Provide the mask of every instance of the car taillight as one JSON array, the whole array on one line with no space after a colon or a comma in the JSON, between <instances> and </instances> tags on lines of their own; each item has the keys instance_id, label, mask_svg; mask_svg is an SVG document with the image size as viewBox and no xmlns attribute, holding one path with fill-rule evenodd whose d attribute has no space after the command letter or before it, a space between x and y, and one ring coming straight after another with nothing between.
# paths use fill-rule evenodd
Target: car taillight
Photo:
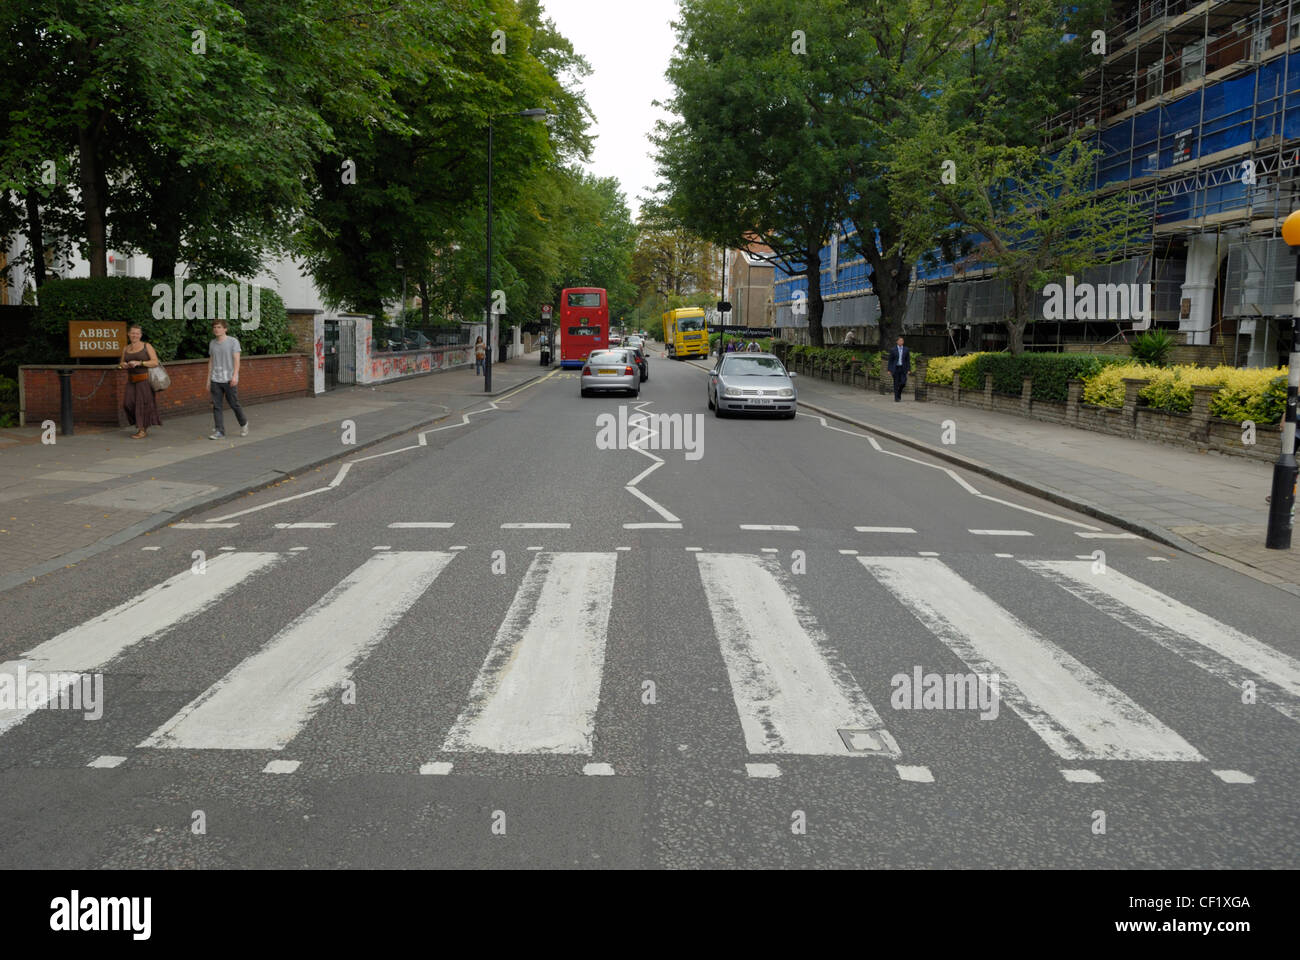
<instances>
[{"instance_id":1,"label":"car taillight","mask_svg":"<svg viewBox=\"0 0 1300 960\"><path fill-rule=\"evenodd\" d=\"M582 376L589 376L591 372L589 366L584 366L582 370Z\"/></svg>"},{"instance_id":2,"label":"car taillight","mask_svg":"<svg viewBox=\"0 0 1300 960\"><path fill-rule=\"evenodd\" d=\"M633 375L634 371L633 367L629 365L625 369L625 375Z\"/></svg>"}]
</instances>

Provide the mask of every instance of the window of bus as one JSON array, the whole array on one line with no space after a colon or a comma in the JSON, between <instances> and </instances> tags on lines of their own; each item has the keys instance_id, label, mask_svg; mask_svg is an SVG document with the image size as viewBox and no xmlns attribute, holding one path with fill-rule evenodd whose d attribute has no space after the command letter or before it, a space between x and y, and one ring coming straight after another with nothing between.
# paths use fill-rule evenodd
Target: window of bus
<instances>
[{"instance_id":1,"label":"window of bus","mask_svg":"<svg viewBox=\"0 0 1300 960\"><path fill-rule=\"evenodd\" d=\"M601 294L596 292L582 293L578 293L570 292L567 297L567 306L572 307L576 307L597 308L601 306Z\"/></svg>"}]
</instances>

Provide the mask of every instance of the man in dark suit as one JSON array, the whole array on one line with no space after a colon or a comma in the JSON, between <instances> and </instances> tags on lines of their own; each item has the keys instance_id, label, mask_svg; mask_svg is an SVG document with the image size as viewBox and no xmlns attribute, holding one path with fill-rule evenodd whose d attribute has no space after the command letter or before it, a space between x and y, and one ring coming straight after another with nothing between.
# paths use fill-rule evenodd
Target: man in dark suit
<instances>
[{"instance_id":1,"label":"man in dark suit","mask_svg":"<svg viewBox=\"0 0 1300 960\"><path fill-rule=\"evenodd\" d=\"M894 398L896 402L901 401L901 395L906 385L910 364L910 351L904 344L904 338L899 335L895 347L890 350L887 369L893 375L894 389Z\"/></svg>"}]
</instances>

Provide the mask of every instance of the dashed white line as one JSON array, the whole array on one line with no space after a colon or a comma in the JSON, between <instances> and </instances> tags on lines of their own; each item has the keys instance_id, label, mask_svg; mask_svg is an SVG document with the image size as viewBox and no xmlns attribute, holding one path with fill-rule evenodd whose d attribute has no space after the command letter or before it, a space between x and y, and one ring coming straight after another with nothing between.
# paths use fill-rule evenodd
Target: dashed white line
<instances>
[{"instance_id":1,"label":"dashed white line","mask_svg":"<svg viewBox=\"0 0 1300 960\"><path fill-rule=\"evenodd\" d=\"M628 551L632 549L630 546L619 546L614 549L621 552Z\"/></svg>"},{"instance_id":2,"label":"dashed white line","mask_svg":"<svg viewBox=\"0 0 1300 960\"><path fill-rule=\"evenodd\" d=\"M391 545L377 545L372 548L372 550L377 551L383 551L392 550Z\"/></svg>"},{"instance_id":3,"label":"dashed white line","mask_svg":"<svg viewBox=\"0 0 1300 960\"><path fill-rule=\"evenodd\" d=\"M773 779L781 777L780 767L776 764L770 763L745 763L747 777L754 779Z\"/></svg>"},{"instance_id":4,"label":"dashed white line","mask_svg":"<svg viewBox=\"0 0 1300 960\"><path fill-rule=\"evenodd\" d=\"M454 522L395 522L387 525L391 529L448 529L454 526Z\"/></svg>"},{"instance_id":5,"label":"dashed white line","mask_svg":"<svg viewBox=\"0 0 1300 960\"><path fill-rule=\"evenodd\" d=\"M1118 533L1075 531L1076 536L1087 539L1139 539L1138 535L1128 532Z\"/></svg>"},{"instance_id":6,"label":"dashed white line","mask_svg":"<svg viewBox=\"0 0 1300 960\"><path fill-rule=\"evenodd\" d=\"M1225 783L1252 784L1256 782L1255 777L1238 770L1213 770L1214 775Z\"/></svg>"},{"instance_id":7,"label":"dashed white line","mask_svg":"<svg viewBox=\"0 0 1300 960\"><path fill-rule=\"evenodd\" d=\"M704 548L692 546L691 547L687 547L684 549L688 552L700 552Z\"/></svg>"},{"instance_id":8,"label":"dashed white line","mask_svg":"<svg viewBox=\"0 0 1300 960\"><path fill-rule=\"evenodd\" d=\"M920 551L917 555L924 557L936 557L940 555L938 552L928 551Z\"/></svg>"},{"instance_id":9,"label":"dashed white line","mask_svg":"<svg viewBox=\"0 0 1300 960\"><path fill-rule=\"evenodd\" d=\"M141 548L144 551L156 551L161 550L161 547L157 546L146 546Z\"/></svg>"},{"instance_id":10,"label":"dashed white line","mask_svg":"<svg viewBox=\"0 0 1300 960\"><path fill-rule=\"evenodd\" d=\"M296 523L277 523L274 525L276 529L328 529L333 527L337 524L333 522L300 522Z\"/></svg>"},{"instance_id":11,"label":"dashed white line","mask_svg":"<svg viewBox=\"0 0 1300 960\"><path fill-rule=\"evenodd\" d=\"M1099 783L1104 782L1102 777L1093 771L1085 769L1061 769L1061 773L1067 782L1078 783Z\"/></svg>"},{"instance_id":12,"label":"dashed white line","mask_svg":"<svg viewBox=\"0 0 1300 960\"><path fill-rule=\"evenodd\" d=\"M840 549L838 552L842 555L856 555L860 552L853 549Z\"/></svg>"},{"instance_id":13,"label":"dashed white line","mask_svg":"<svg viewBox=\"0 0 1300 960\"><path fill-rule=\"evenodd\" d=\"M501 529L570 529L571 525L568 523L538 522L510 522L501 524Z\"/></svg>"},{"instance_id":14,"label":"dashed white line","mask_svg":"<svg viewBox=\"0 0 1300 960\"><path fill-rule=\"evenodd\" d=\"M615 776L615 769L608 763L589 763L583 766L583 774L587 776Z\"/></svg>"},{"instance_id":15,"label":"dashed white line","mask_svg":"<svg viewBox=\"0 0 1300 960\"><path fill-rule=\"evenodd\" d=\"M775 548L765 547L761 548L761 552L766 553L777 553L779 549Z\"/></svg>"},{"instance_id":16,"label":"dashed white line","mask_svg":"<svg viewBox=\"0 0 1300 960\"><path fill-rule=\"evenodd\" d=\"M87 766L91 768L111 769L120 765L126 761L127 757L103 755L89 762Z\"/></svg>"},{"instance_id":17,"label":"dashed white line","mask_svg":"<svg viewBox=\"0 0 1300 960\"><path fill-rule=\"evenodd\" d=\"M854 526L855 531L866 533L885 533L906 534L915 533L916 529L909 527L869 526Z\"/></svg>"},{"instance_id":18,"label":"dashed white line","mask_svg":"<svg viewBox=\"0 0 1300 960\"><path fill-rule=\"evenodd\" d=\"M754 531L789 532L795 532L799 531L799 527L794 525L765 524L740 524L739 528L743 530Z\"/></svg>"},{"instance_id":19,"label":"dashed white line","mask_svg":"<svg viewBox=\"0 0 1300 960\"><path fill-rule=\"evenodd\" d=\"M968 532L973 535L988 536L1034 536L1032 532L1024 530L1004 529L969 529Z\"/></svg>"},{"instance_id":20,"label":"dashed white line","mask_svg":"<svg viewBox=\"0 0 1300 960\"><path fill-rule=\"evenodd\" d=\"M623 523L623 529L633 530L634 529L654 529L677 530L683 529L683 524L679 522L639 522L635 523Z\"/></svg>"},{"instance_id":21,"label":"dashed white line","mask_svg":"<svg viewBox=\"0 0 1300 960\"><path fill-rule=\"evenodd\" d=\"M262 773L275 774L293 774L299 767L302 761L294 760L289 760L277 759L269 761L263 769Z\"/></svg>"},{"instance_id":22,"label":"dashed white line","mask_svg":"<svg viewBox=\"0 0 1300 960\"><path fill-rule=\"evenodd\" d=\"M927 783L933 783L934 779L933 774L927 766L913 765L901 765L896 765L896 770L901 780L910 782Z\"/></svg>"},{"instance_id":23,"label":"dashed white line","mask_svg":"<svg viewBox=\"0 0 1300 960\"><path fill-rule=\"evenodd\" d=\"M170 525L174 529L227 529L235 527L239 525L238 523L201 522L183 522Z\"/></svg>"},{"instance_id":24,"label":"dashed white line","mask_svg":"<svg viewBox=\"0 0 1300 960\"><path fill-rule=\"evenodd\" d=\"M1009 553L995 553L995 557L1000 558L1013 558L1014 555Z\"/></svg>"},{"instance_id":25,"label":"dashed white line","mask_svg":"<svg viewBox=\"0 0 1300 960\"><path fill-rule=\"evenodd\" d=\"M450 773L453 768L453 763L449 762L429 762L421 765L418 772L422 775L446 775Z\"/></svg>"}]
</instances>

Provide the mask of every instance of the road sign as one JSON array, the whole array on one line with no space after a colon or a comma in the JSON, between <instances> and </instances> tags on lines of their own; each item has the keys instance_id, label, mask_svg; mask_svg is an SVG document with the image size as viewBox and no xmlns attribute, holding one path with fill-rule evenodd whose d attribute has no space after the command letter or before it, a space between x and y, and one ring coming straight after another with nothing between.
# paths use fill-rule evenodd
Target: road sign
<instances>
[{"instance_id":1,"label":"road sign","mask_svg":"<svg viewBox=\"0 0 1300 960\"><path fill-rule=\"evenodd\" d=\"M94 322L68 321L69 356L73 358L100 357L118 357L126 345L126 324L122 322Z\"/></svg>"},{"instance_id":2,"label":"road sign","mask_svg":"<svg viewBox=\"0 0 1300 960\"><path fill-rule=\"evenodd\" d=\"M549 319L552 314L552 305L548 304L545 304L541 306L542 319Z\"/></svg>"},{"instance_id":3,"label":"road sign","mask_svg":"<svg viewBox=\"0 0 1300 960\"><path fill-rule=\"evenodd\" d=\"M721 301L717 305L718 312L722 313L726 313L731 311L732 307L731 302Z\"/></svg>"}]
</instances>

